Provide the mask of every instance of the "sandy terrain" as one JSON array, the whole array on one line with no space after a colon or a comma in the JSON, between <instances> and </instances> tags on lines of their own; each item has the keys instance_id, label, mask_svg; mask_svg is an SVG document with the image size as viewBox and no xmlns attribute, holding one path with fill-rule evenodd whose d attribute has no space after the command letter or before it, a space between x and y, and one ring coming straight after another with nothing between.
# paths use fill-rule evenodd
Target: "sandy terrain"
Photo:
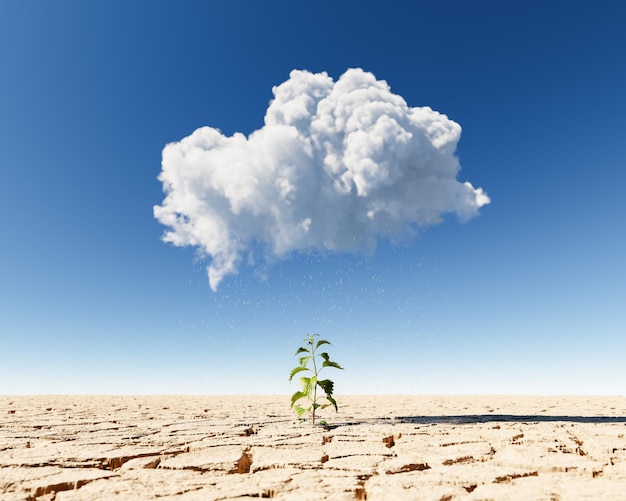
<instances>
[{"instance_id":1,"label":"sandy terrain","mask_svg":"<svg viewBox=\"0 0 626 501\"><path fill-rule=\"evenodd\" d=\"M0 396L0 500L44 500L147 499L164 498L208 500L263 498L310 500L490 499L507 500L626 499L626 397L410 396L338 397L340 413L328 413L326 427L298 423L289 407L289 397L157 396Z\"/></svg>"}]
</instances>

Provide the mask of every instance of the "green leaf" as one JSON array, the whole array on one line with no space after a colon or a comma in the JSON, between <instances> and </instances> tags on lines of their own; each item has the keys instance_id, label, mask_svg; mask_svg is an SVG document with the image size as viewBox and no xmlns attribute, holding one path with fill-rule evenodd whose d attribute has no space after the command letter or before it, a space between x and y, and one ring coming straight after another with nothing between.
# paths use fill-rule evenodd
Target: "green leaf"
<instances>
[{"instance_id":1,"label":"green leaf","mask_svg":"<svg viewBox=\"0 0 626 501\"><path fill-rule=\"evenodd\" d=\"M329 341L325 340L322 339L317 342L317 344L315 348L317 350L321 345L328 344L330 345L331 343Z\"/></svg>"},{"instance_id":2,"label":"green leaf","mask_svg":"<svg viewBox=\"0 0 626 501\"><path fill-rule=\"evenodd\" d=\"M310 410L299 406L296 406L295 409L298 414L298 415L302 416L301 415Z\"/></svg>"},{"instance_id":3,"label":"green leaf","mask_svg":"<svg viewBox=\"0 0 626 501\"><path fill-rule=\"evenodd\" d=\"M301 353L310 353L308 349L303 347L301 347L296 351L295 355L297 355Z\"/></svg>"},{"instance_id":4,"label":"green leaf","mask_svg":"<svg viewBox=\"0 0 626 501\"><path fill-rule=\"evenodd\" d=\"M302 376L300 379L301 384L305 393L309 394L310 393L305 390L310 386L310 377Z\"/></svg>"},{"instance_id":5,"label":"green leaf","mask_svg":"<svg viewBox=\"0 0 626 501\"><path fill-rule=\"evenodd\" d=\"M334 407L337 412L338 412L338 409L336 401L329 395L327 393L326 397L331 403Z\"/></svg>"},{"instance_id":6,"label":"green leaf","mask_svg":"<svg viewBox=\"0 0 626 501\"><path fill-rule=\"evenodd\" d=\"M332 367L343 370L343 369L338 363L330 361L331 360L325 360L322 365L322 367Z\"/></svg>"},{"instance_id":7,"label":"green leaf","mask_svg":"<svg viewBox=\"0 0 626 501\"><path fill-rule=\"evenodd\" d=\"M328 353L324 352L323 351L320 355L325 361L329 361L329 357Z\"/></svg>"},{"instance_id":8,"label":"green leaf","mask_svg":"<svg viewBox=\"0 0 626 501\"><path fill-rule=\"evenodd\" d=\"M304 357L299 358L299 362L300 366L305 367L306 367L310 359L311 361L311 356L309 355Z\"/></svg>"},{"instance_id":9,"label":"green leaf","mask_svg":"<svg viewBox=\"0 0 626 501\"><path fill-rule=\"evenodd\" d=\"M313 389L316 384L317 378L314 376L310 377L301 377L301 382L303 390L307 397L310 397L313 392Z\"/></svg>"},{"instance_id":10,"label":"green leaf","mask_svg":"<svg viewBox=\"0 0 626 501\"><path fill-rule=\"evenodd\" d=\"M317 381L317 384L323 389L327 396L332 395L334 388L334 382L328 379L326 379L324 380Z\"/></svg>"},{"instance_id":11,"label":"green leaf","mask_svg":"<svg viewBox=\"0 0 626 501\"><path fill-rule=\"evenodd\" d=\"M307 395L302 392L298 391L293 394L291 398L291 406L293 409L294 404L299 400L303 398L306 398Z\"/></svg>"},{"instance_id":12,"label":"green leaf","mask_svg":"<svg viewBox=\"0 0 626 501\"><path fill-rule=\"evenodd\" d=\"M294 368L291 372L289 377L289 381L291 381L296 374L300 372L309 370L311 370L306 367L299 366L299 367Z\"/></svg>"}]
</instances>

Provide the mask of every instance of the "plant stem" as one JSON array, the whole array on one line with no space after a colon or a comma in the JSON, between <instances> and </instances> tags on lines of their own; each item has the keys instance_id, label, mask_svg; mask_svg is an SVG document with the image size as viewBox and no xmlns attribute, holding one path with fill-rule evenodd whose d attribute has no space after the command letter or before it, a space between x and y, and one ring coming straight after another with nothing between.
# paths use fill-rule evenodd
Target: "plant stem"
<instances>
[{"instance_id":1,"label":"plant stem","mask_svg":"<svg viewBox=\"0 0 626 501\"><path fill-rule=\"evenodd\" d=\"M316 404L317 396L316 398L317 388L317 377L318 373L316 365L315 349L311 341L312 357L314 369L315 382L313 396L312 425L315 425L316 408Z\"/></svg>"}]
</instances>

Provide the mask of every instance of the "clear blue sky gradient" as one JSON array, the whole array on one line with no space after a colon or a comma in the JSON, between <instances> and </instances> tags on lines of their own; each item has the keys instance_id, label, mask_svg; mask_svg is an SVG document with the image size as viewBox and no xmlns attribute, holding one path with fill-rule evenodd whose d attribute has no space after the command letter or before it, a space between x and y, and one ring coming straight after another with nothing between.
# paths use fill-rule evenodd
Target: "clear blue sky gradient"
<instances>
[{"instance_id":1,"label":"clear blue sky gradient","mask_svg":"<svg viewBox=\"0 0 626 501\"><path fill-rule=\"evenodd\" d=\"M334 374L338 399L342 393L513 393L626 394L626 123L626 4L618 1L332 2L210 2L108 2L7 0L0 3L0 159L3 189L0 204L0 393L287 393L295 389L287 381L296 349L306 332L318 332L333 342L331 356L347 368ZM459 179L484 188L492 200L477 218L462 224L452 217L396 247L383 240L374 255L294 255L262 269L243 267L238 275L226 277L215 294L209 287L205 267L190 248L177 248L159 241L165 229L153 217L152 208L164 199L159 180L162 147L204 125L247 134L262 126L272 87L286 80L292 68L328 72L334 79L357 66L383 79L412 106L430 106L464 127L458 153L462 168Z\"/></svg>"}]
</instances>

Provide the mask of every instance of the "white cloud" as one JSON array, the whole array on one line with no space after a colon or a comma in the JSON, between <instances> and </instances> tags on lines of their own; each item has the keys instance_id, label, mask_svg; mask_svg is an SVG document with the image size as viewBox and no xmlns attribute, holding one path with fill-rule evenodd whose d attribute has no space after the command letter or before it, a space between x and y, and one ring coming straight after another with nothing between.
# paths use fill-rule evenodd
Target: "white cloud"
<instances>
[{"instance_id":1,"label":"white cloud","mask_svg":"<svg viewBox=\"0 0 626 501\"><path fill-rule=\"evenodd\" d=\"M239 133L227 138L216 128L202 127L180 141L169 144L163 150L162 172L159 176L166 194L162 205L154 207L154 216L168 228L162 240L178 246L195 246L211 260L207 269L211 288L215 290L226 275L236 273L244 255L254 242L267 246L271 256L280 258L293 251L323 250L350 251L374 247L378 237L401 237L412 232L412 228L438 224L445 213L456 213L461 220L472 218L489 199L482 189L456 179L461 166L454 154L462 130L458 124L428 107L409 107L402 97L391 92L387 83L360 69L350 69L335 82L326 74L294 70L287 81L273 89L274 97L266 113L264 126L247 137Z\"/></svg>"}]
</instances>

